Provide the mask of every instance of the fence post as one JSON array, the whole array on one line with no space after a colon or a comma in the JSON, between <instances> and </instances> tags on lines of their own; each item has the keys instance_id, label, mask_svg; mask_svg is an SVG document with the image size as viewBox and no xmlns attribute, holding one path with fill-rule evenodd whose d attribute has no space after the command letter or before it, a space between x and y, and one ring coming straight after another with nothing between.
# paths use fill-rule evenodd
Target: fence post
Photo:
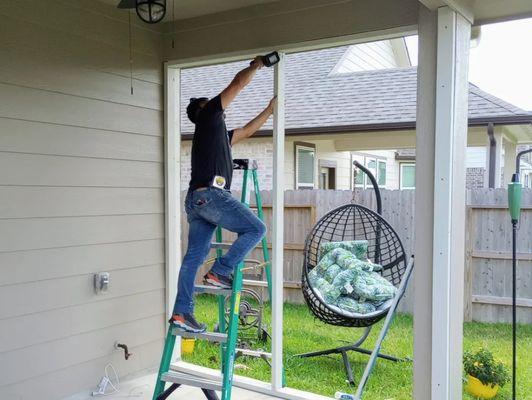
<instances>
[{"instance_id":1,"label":"fence post","mask_svg":"<svg viewBox=\"0 0 532 400\"><path fill-rule=\"evenodd\" d=\"M471 321L472 317L473 275L473 257L472 257L474 242L475 212L470 203L470 197L468 194L466 202L466 221L465 244L464 282L464 321Z\"/></svg>"}]
</instances>

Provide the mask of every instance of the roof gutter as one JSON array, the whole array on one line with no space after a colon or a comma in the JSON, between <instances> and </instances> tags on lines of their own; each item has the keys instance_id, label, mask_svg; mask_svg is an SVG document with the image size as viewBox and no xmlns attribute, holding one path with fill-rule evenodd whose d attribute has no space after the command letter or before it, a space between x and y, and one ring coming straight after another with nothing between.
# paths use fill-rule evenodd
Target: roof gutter
<instances>
[{"instance_id":1,"label":"roof gutter","mask_svg":"<svg viewBox=\"0 0 532 400\"><path fill-rule=\"evenodd\" d=\"M496 153L496 142L494 134L494 123L489 123L487 127L487 133L489 141L489 157L488 180L488 188L495 188L495 175L496 159L495 161Z\"/></svg>"}]
</instances>

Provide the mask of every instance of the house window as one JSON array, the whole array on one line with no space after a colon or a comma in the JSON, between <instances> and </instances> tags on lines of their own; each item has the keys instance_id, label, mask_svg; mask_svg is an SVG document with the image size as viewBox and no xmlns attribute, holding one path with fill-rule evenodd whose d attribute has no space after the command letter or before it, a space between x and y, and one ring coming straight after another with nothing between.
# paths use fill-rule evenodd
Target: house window
<instances>
[{"instance_id":1,"label":"house window","mask_svg":"<svg viewBox=\"0 0 532 400\"><path fill-rule=\"evenodd\" d=\"M365 174L360 170L355 170L356 175L355 176L355 186L358 187L363 187L364 185L364 176Z\"/></svg>"},{"instance_id":2,"label":"house window","mask_svg":"<svg viewBox=\"0 0 532 400\"><path fill-rule=\"evenodd\" d=\"M387 182L386 177L387 171L386 160L378 159L374 157L365 156L363 157L359 157L359 161L372 173L377 181L378 187L385 187ZM355 177L354 181L355 183L355 187L365 189L369 188L373 188L371 181L367 175L363 172L355 168Z\"/></svg>"},{"instance_id":3,"label":"house window","mask_svg":"<svg viewBox=\"0 0 532 400\"><path fill-rule=\"evenodd\" d=\"M377 176L377 160L374 158L367 158L366 156L366 166L376 179L378 179ZM365 180L366 178L366 188L371 188L372 186L371 180L370 180L369 176L366 175Z\"/></svg>"},{"instance_id":4,"label":"house window","mask_svg":"<svg viewBox=\"0 0 532 400\"><path fill-rule=\"evenodd\" d=\"M296 189L313 189L315 186L315 178L314 174L315 166L315 147L300 144L296 144L295 149L296 185Z\"/></svg>"},{"instance_id":5,"label":"house window","mask_svg":"<svg viewBox=\"0 0 532 400\"><path fill-rule=\"evenodd\" d=\"M400 190L409 189L415 189L415 163L400 163Z\"/></svg>"},{"instance_id":6,"label":"house window","mask_svg":"<svg viewBox=\"0 0 532 400\"><path fill-rule=\"evenodd\" d=\"M387 166L386 161L380 160L378 162L378 169L377 173L378 179L377 177L378 184L381 188L386 186L386 182Z\"/></svg>"}]
</instances>

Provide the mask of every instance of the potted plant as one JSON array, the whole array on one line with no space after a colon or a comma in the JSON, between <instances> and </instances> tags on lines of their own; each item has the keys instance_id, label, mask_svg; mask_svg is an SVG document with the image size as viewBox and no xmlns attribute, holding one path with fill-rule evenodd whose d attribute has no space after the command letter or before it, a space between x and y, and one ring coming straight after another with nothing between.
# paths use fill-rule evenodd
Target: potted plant
<instances>
[{"instance_id":1,"label":"potted plant","mask_svg":"<svg viewBox=\"0 0 532 400\"><path fill-rule=\"evenodd\" d=\"M464 357L464 370L467 376L467 384L465 388L468 393L475 397L483 399L490 399L496 396L500 387L504 386L509 381L509 375L507 369L503 363L498 361L494 360L492 353L486 349L481 349L475 353L465 352Z\"/></svg>"}]
</instances>

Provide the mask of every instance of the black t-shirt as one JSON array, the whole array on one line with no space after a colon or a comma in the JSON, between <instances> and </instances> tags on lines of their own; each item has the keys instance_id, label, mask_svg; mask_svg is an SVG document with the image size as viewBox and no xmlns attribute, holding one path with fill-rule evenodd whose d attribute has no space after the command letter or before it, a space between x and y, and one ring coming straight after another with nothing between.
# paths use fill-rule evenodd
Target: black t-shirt
<instances>
[{"instance_id":1,"label":"black t-shirt","mask_svg":"<svg viewBox=\"0 0 532 400\"><path fill-rule=\"evenodd\" d=\"M205 187L210 185L215 176L222 176L226 179L225 189L230 190L233 171L233 164L231 150L231 142L234 131L227 131L224 118L224 111L222 107L220 94L210 100L199 112L196 123L192 146L191 157L191 180L189 185L190 189L194 190L200 187Z\"/></svg>"}]
</instances>

